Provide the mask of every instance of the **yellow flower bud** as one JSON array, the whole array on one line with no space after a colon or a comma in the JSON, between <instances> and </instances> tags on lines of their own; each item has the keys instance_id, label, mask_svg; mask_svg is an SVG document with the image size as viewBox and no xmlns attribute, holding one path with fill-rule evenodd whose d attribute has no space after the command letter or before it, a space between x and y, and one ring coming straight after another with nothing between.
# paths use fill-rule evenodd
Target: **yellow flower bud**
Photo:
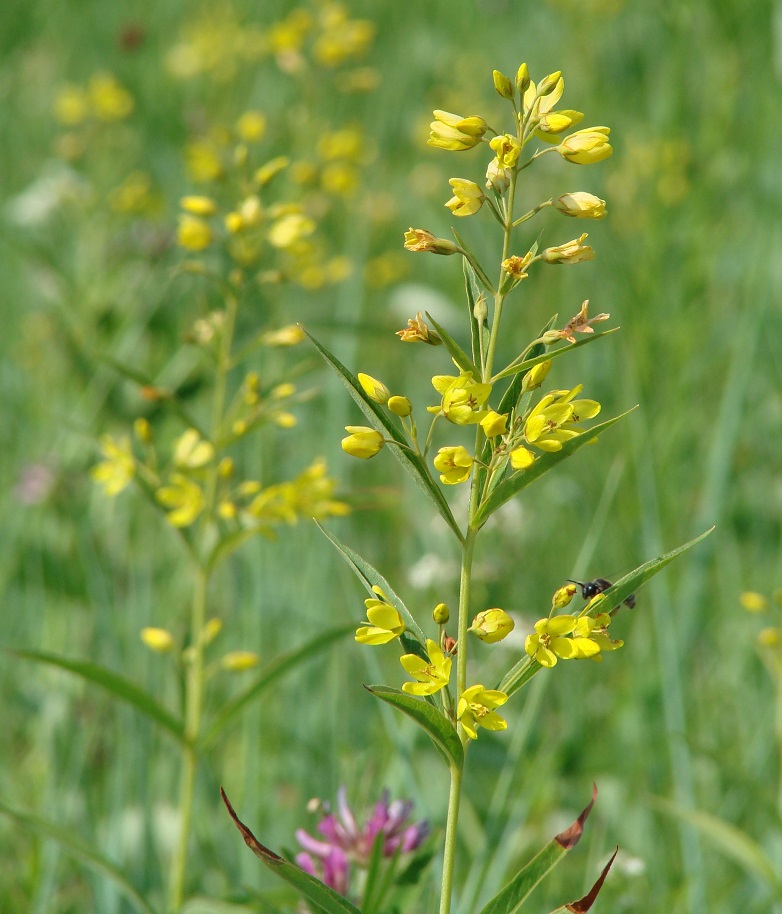
<instances>
[{"instance_id":1,"label":"yellow flower bud","mask_svg":"<svg viewBox=\"0 0 782 914\"><path fill-rule=\"evenodd\" d=\"M249 651L233 651L223 656L220 661L222 668L233 672L244 671L252 668L258 665L260 658L256 653Z\"/></svg>"},{"instance_id":2,"label":"yellow flower bud","mask_svg":"<svg viewBox=\"0 0 782 914\"><path fill-rule=\"evenodd\" d=\"M227 214L224 219L224 223L227 231L232 234L238 233L243 228L243 221L241 215L237 212L234 211Z\"/></svg>"},{"instance_id":3,"label":"yellow flower bud","mask_svg":"<svg viewBox=\"0 0 782 914\"><path fill-rule=\"evenodd\" d=\"M203 629L201 635L202 642L204 646L211 644L216 638L222 630L222 621L218 618L214 617L209 619Z\"/></svg>"},{"instance_id":4,"label":"yellow flower bud","mask_svg":"<svg viewBox=\"0 0 782 914\"><path fill-rule=\"evenodd\" d=\"M448 181L453 190L454 195L445 205L455 216L464 217L472 215L478 212L483 204L485 197L483 191L475 182L459 178L453 178Z\"/></svg>"},{"instance_id":5,"label":"yellow flower bud","mask_svg":"<svg viewBox=\"0 0 782 914\"><path fill-rule=\"evenodd\" d=\"M588 236L585 232L578 239L574 239L564 244L545 249L540 256L544 262L552 264L573 264L594 259L595 255L593 248L582 243Z\"/></svg>"},{"instance_id":6,"label":"yellow flower bud","mask_svg":"<svg viewBox=\"0 0 782 914\"><path fill-rule=\"evenodd\" d=\"M385 405L388 401L390 397L390 391L387 386L378 380L364 373L358 373L357 378L362 388L368 397L375 402Z\"/></svg>"},{"instance_id":7,"label":"yellow flower bud","mask_svg":"<svg viewBox=\"0 0 782 914\"><path fill-rule=\"evenodd\" d=\"M449 621L450 615L448 606L444 603L440 603L433 609L433 619L436 624L443 625Z\"/></svg>"},{"instance_id":8,"label":"yellow flower bud","mask_svg":"<svg viewBox=\"0 0 782 914\"><path fill-rule=\"evenodd\" d=\"M490 190L494 189L497 193L502 194L507 190L510 184L511 170L501 166L496 158L489 163L486 172L486 188Z\"/></svg>"},{"instance_id":9,"label":"yellow flower bud","mask_svg":"<svg viewBox=\"0 0 782 914\"><path fill-rule=\"evenodd\" d=\"M458 246L448 239L438 238L427 231L422 229L415 229L411 227L404 235L405 240L404 245L405 249L411 252L427 252L434 253L446 256L454 254L460 250Z\"/></svg>"},{"instance_id":10,"label":"yellow flower bud","mask_svg":"<svg viewBox=\"0 0 782 914\"><path fill-rule=\"evenodd\" d=\"M510 461L511 465L514 470L523 470L528 468L534 463L535 457L533 452L522 446L513 449L510 453Z\"/></svg>"},{"instance_id":11,"label":"yellow flower bud","mask_svg":"<svg viewBox=\"0 0 782 914\"><path fill-rule=\"evenodd\" d=\"M526 91L530 84L530 79L528 67L526 63L522 63L517 71L516 82L517 87L522 94Z\"/></svg>"},{"instance_id":12,"label":"yellow flower bud","mask_svg":"<svg viewBox=\"0 0 782 914\"><path fill-rule=\"evenodd\" d=\"M481 640L487 643L495 643L503 639L512 631L515 626L513 619L503 610L498 608L493 608L481 612L476 615L469 630Z\"/></svg>"},{"instance_id":13,"label":"yellow flower bud","mask_svg":"<svg viewBox=\"0 0 782 914\"><path fill-rule=\"evenodd\" d=\"M401 396L391 396L387 404L389 410L397 416L404 418L410 415L412 411L412 406L410 401L407 397Z\"/></svg>"},{"instance_id":14,"label":"yellow flower bud","mask_svg":"<svg viewBox=\"0 0 782 914\"><path fill-rule=\"evenodd\" d=\"M584 192L577 192L561 195L554 203L555 208L564 215L577 218L603 219L606 214L606 202L591 194Z\"/></svg>"},{"instance_id":15,"label":"yellow flower bud","mask_svg":"<svg viewBox=\"0 0 782 914\"><path fill-rule=\"evenodd\" d=\"M369 459L375 456L382 448L384 444L383 436L372 428L350 426L345 428L350 433L349 437L343 438L341 444L343 450L350 455L362 459Z\"/></svg>"},{"instance_id":16,"label":"yellow flower bud","mask_svg":"<svg viewBox=\"0 0 782 914\"><path fill-rule=\"evenodd\" d=\"M611 156L613 152L609 139L610 128L601 126L580 130L568 136L556 149L565 160L577 164L592 164L603 160Z\"/></svg>"},{"instance_id":17,"label":"yellow flower bud","mask_svg":"<svg viewBox=\"0 0 782 914\"><path fill-rule=\"evenodd\" d=\"M763 595L756 592L746 591L741 594L739 600L741 605L746 611L756 613L764 612L768 606L768 599Z\"/></svg>"},{"instance_id":18,"label":"yellow flower bud","mask_svg":"<svg viewBox=\"0 0 782 914\"><path fill-rule=\"evenodd\" d=\"M500 414L492 410L479 422L487 438L491 438L500 435L504 435L507 431L507 426L508 414Z\"/></svg>"},{"instance_id":19,"label":"yellow flower bud","mask_svg":"<svg viewBox=\"0 0 782 914\"><path fill-rule=\"evenodd\" d=\"M202 218L184 213L179 218L177 233L177 240L180 246L192 251L202 251L209 247L213 239L212 229Z\"/></svg>"},{"instance_id":20,"label":"yellow flower bud","mask_svg":"<svg viewBox=\"0 0 782 914\"><path fill-rule=\"evenodd\" d=\"M484 133L488 130L488 125L484 119L478 116L472 116L465 118L440 110L433 111L436 120L431 123L428 145L450 151L461 151L472 148L480 143Z\"/></svg>"},{"instance_id":21,"label":"yellow flower bud","mask_svg":"<svg viewBox=\"0 0 782 914\"><path fill-rule=\"evenodd\" d=\"M552 361L549 359L532 367L524 377L522 384L522 390L527 393L540 387L547 376L551 367Z\"/></svg>"},{"instance_id":22,"label":"yellow flower bud","mask_svg":"<svg viewBox=\"0 0 782 914\"><path fill-rule=\"evenodd\" d=\"M577 591L577 586L571 582L566 585L558 589L554 594L552 598L552 609L560 609L568 605Z\"/></svg>"},{"instance_id":23,"label":"yellow flower bud","mask_svg":"<svg viewBox=\"0 0 782 914\"><path fill-rule=\"evenodd\" d=\"M212 216L217 210L217 206L214 200L206 196L192 195L181 198L180 202L180 206L187 212L197 216Z\"/></svg>"},{"instance_id":24,"label":"yellow flower bud","mask_svg":"<svg viewBox=\"0 0 782 914\"><path fill-rule=\"evenodd\" d=\"M511 100L514 96L514 89L510 79L499 71L494 69L493 74L493 80L495 89L500 96L506 99Z\"/></svg>"},{"instance_id":25,"label":"yellow flower bud","mask_svg":"<svg viewBox=\"0 0 782 914\"><path fill-rule=\"evenodd\" d=\"M152 650L159 653L164 653L172 650L174 643L174 639L170 632L162 628L152 627L146 627L141 630L140 635L141 639L146 646Z\"/></svg>"},{"instance_id":26,"label":"yellow flower bud","mask_svg":"<svg viewBox=\"0 0 782 914\"><path fill-rule=\"evenodd\" d=\"M538 84L538 93L541 97L552 93L557 86L561 78L561 71L557 71L548 75Z\"/></svg>"},{"instance_id":27,"label":"yellow flower bud","mask_svg":"<svg viewBox=\"0 0 782 914\"><path fill-rule=\"evenodd\" d=\"M291 161L286 157L277 157L264 164L255 172L253 180L258 187L264 187L274 177L288 166Z\"/></svg>"}]
</instances>

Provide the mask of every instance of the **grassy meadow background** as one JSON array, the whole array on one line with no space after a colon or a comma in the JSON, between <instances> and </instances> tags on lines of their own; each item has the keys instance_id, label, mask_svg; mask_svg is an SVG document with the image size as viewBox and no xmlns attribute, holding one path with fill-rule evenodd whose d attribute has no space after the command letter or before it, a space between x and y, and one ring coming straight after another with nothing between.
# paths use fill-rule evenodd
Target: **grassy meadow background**
<instances>
[{"instance_id":1,"label":"grassy meadow background","mask_svg":"<svg viewBox=\"0 0 782 914\"><path fill-rule=\"evenodd\" d=\"M376 39L361 64L380 74L376 90L351 94L325 79L304 96L270 58L247 60L219 42L251 26L261 32L293 9L287 3L122 3L7 0L0 15L0 277L2 645L91 659L129 677L176 707L176 683L164 660L140 643L140 628L158 624L182 633L191 583L172 531L132 488L108 501L89 478L101 433L126 434L139 414L172 437L176 428L105 362L108 355L172 383L186 382L196 411L201 390L179 343L193 320L215 305L194 278L172 276L183 256L173 243L179 197L191 190L182 149L195 124L228 124L253 107L269 117L264 155L307 156L323 124L359 126L366 140L359 189L327 215L329 249L353 262L346 281L311 291L271 286L241 318L241 330L301 321L354 370L365 370L420 403L431 402L430 376L451 367L443 350L399 346L393 332L426 308L461 332L462 275L453 259L407 255L400 246L408 225L449 234L448 177L481 178L485 162L425 146L432 108L493 117L502 108L490 82L493 67L511 74L526 59L534 79L560 68L566 79L565 104L612 128L613 158L587 169L559 162L535 171L524 192L531 205L551 194L584 189L607 199L610 217L587 227L598 258L575 269L541 270L515 300L505 356L512 357L556 310L566 320L586 298L622 332L565 360L555 387L582 383L609 416L640 403L634 415L505 509L479 547L479 602L508 609L522 628L536 619L565 577L617 576L716 524L714 535L652 582L615 625L627 646L600 665L560 664L509 705L507 733L484 734L471 750L462 829L462 871L456 911L477 911L519 864L584 806L594 780L601 792L584 842L538 893L540 912L579 896L617 843L622 850L595 910L679 914L782 911L782 894L741 835L761 846L782 873L781 779L773 684L755 649L759 628L781 622L742 611L738 595L781 587L782 377L779 98L782 75L782 6L761 0L479 2L355 3L350 13L376 23ZM189 895L235 902L191 902L190 911L270 910L291 900L245 849L219 802L222 783L242 818L273 848L292 848L311 796L330 797L346 782L356 804L372 802L384 785L441 827L448 790L445 769L421 732L374 701L360 683L400 680L395 659L360 647L349 637L282 680L213 749L199 779ZM57 824L79 841L100 847L151 898L162 897L161 866L170 851L178 792L177 746L147 720L79 680L4 652L0 657L0 804ZM456 604L456 555L444 528L385 453L369 463L348 460L339 449L344 425L360 421L357 409L312 357L317 397L298 410L298 428L256 439L243 458L269 476L296 473L322 454L355 511L327 524L378 568L423 619L440 600ZM222 648L258 650L263 664L325 628L363 618L362 592L326 539L306 521L269 542L257 537L223 566L209 612L223 618ZM0 815L0 912L131 911L113 883L52 838ZM86 82L97 71L111 71L136 100L133 112L67 162L52 108L61 85ZM166 66L172 47L210 18L216 64L198 77L177 80ZM136 169L149 174L157 204L144 216L115 212L110 195ZM480 252L497 250L491 220L482 214L457 226ZM559 244L581 227L548 213L529 231ZM523 650L521 638L496 647L498 672ZM220 680L213 702L250 681L246 672Z\"/></svg>"}]
</instances>

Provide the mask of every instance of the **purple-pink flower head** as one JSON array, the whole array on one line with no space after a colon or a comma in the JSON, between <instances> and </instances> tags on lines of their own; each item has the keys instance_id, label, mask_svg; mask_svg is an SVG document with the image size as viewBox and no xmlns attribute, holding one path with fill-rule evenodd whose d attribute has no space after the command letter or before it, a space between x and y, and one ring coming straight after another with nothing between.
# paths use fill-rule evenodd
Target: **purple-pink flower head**
<instances>
[{"instance_id":1,"label":"purple-pink flower head","mask_svg":"<svg viewBox=\"0 0 782 914\"><path fill-rule=\"evenodd\" d=\"M295 835L305 852L296 857L297 864L310 874L314 875L341 894L346 894L349 878L349 861L365 869L368 865L374 844L379 835L383 836L383 856L388 858L415 850L429 834L428 822L409 823L409 817L413 807L412 802L389 801L388 791L384 792L365 825L361 826L347 802L345 787L338 790L336 812L327 812L316 828L324 840L315 838L300 828Z\"/></svg>"}]
</instances>

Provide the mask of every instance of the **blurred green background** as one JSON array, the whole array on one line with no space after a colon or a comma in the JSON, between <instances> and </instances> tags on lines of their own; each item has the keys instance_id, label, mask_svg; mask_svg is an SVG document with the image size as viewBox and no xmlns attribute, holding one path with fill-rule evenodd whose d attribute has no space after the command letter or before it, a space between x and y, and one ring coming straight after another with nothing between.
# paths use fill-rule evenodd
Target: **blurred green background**
<instances>
[{"instance_id":1,"label":"blurred green background","mask_svg":"<svg viewBox=\"0 0 782 914\"><path fill-rule=\"evenodd\" d=\"M409 225L449 235L448 177L482 178L483 157L445 154L424 145L432 108L496 118L503 105L491 87L493 67L513 75L523 59L536 79L557 68L566 76L565 104L612 128L613 158L587 169L545 159L524 191L530 206L556 192L587 190L608 200L609 219L587 226L598 259L574 268L538 271L508 317L506 358L512 357L557 310L565 320L589 297L592 312L608 311L622 332L561 362L556 387L582 382L608 416L640 403L632 417L504 510L485 537L478 556L479 602L508 609L523 629L546 611L551 592L568 576L615 577L715 524L714 535L652 582L616 624L627 645L599 666L559 664L509 705L507 734L483 734L472 750L462 827L460 913L476 910L535 848L578 813L596 780L601 792L586 840L540 891L538 911L579 896L617 843L622 851L595 910L620 912L770 911L775 899L751 838L782 871L779 747L773 686L755 647L758 631L781 620L745 613L738 595L782 587L780 563L782 376L779 97L782 74L782 6L770 2L581 0L396 3L368 0L349 11L376 24L376 38L363 63L381 76L374 92L300 94L273 60L220 57L221 29L213 27L217 68L190 80L175 79L165 64L172 47L207 17L262 32L294 8L279 2L196 5L6 0L0 20L0 166L3 188L0 255L2 441L0 570L6 647L46 649L101 662L175 703L175 689L162 660L143 647L137 632L150 623L177 626L191 587L176 542L143 500L129 491L108 502L88 478L100 433L126 431L144 404L95 354L102 353L178 378L178 342L202 306L197 284L172 278L177 200L189 190L182 145L198 121L229 123L249 107L270 117L269 156L303 145L322 121L359 125L367 148L360 191L330 217L330 245L355 265L347 282L312 293L286 286L244 318L248 331L271 315L286 323L301 320L355 370L365 370L421 403L432 396L428 378L451 367L442 350L398 346L393 335L416 311L430 309L457 332L464 326L461 273L453 259L404 255L400 239ZM224 784L240 814L273 848L292 847L310 796L330 797L346 782L356 802L371 802L385 785L441 827L447 795L446 771L422 734L372 701L361 682L398 680L397 660L346 641L285 680L226 737L200 778L190 893L224 898L241 889L279 891L242 845L218 802L217 784ZM176 747L138 715L74 680L5 653L0 668L3 727L0 802L57 823L118 861L145 892L161 892L159 863L169 852L178 789ZM319 368L320 397L301 412L298 429L265 442L263 457L297 471L322 454L358 510L330 526L372 562L424 618L439 599L456 604L455 552L444 528L386 455L358 466L340 453L341 427L361 420L341 388ZM211 611L225 618L224 647L258 649L263 662L332 624L362 619L362 593L320 533L303 522L272 543L256 539L223 569ZM0 911L129 911L111 882L41 835L0 818ZM60 87L111 71L136 99L131 116L69 160L52 109ZM111 190L139 167L151 176L160 207L144 219L117 214L108 203ZM457 226L481 253L497 251L493 222L484 213ZM529 232L560 244L582 227L545 213ZM500 671L522 650L520 639L484 653ZM687 809L711 815L697 827Z\"/></svg>"}]
</instances>

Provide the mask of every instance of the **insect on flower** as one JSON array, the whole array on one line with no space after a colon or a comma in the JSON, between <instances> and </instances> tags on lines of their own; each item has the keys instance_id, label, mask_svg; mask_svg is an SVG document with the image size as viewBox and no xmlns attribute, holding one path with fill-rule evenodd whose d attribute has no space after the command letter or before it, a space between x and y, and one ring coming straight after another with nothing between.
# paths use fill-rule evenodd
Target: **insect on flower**
<instances>
[{"instance_id":1,"label":"insect on flower","mask_svg":"<svg viewBox=\"0 0 782 914\"><path fill-rule=\"evenodd\" d=\"M581 582L570 579L567 579L572 583L577 584L581 589L581 595L585 600L589 600L613 586L612 582L603 578L599 578L586 582ZM623 603L630 608L635 608L636 604L636 599L634 594L630 594Z\"/></svg>"}]
</instances>

